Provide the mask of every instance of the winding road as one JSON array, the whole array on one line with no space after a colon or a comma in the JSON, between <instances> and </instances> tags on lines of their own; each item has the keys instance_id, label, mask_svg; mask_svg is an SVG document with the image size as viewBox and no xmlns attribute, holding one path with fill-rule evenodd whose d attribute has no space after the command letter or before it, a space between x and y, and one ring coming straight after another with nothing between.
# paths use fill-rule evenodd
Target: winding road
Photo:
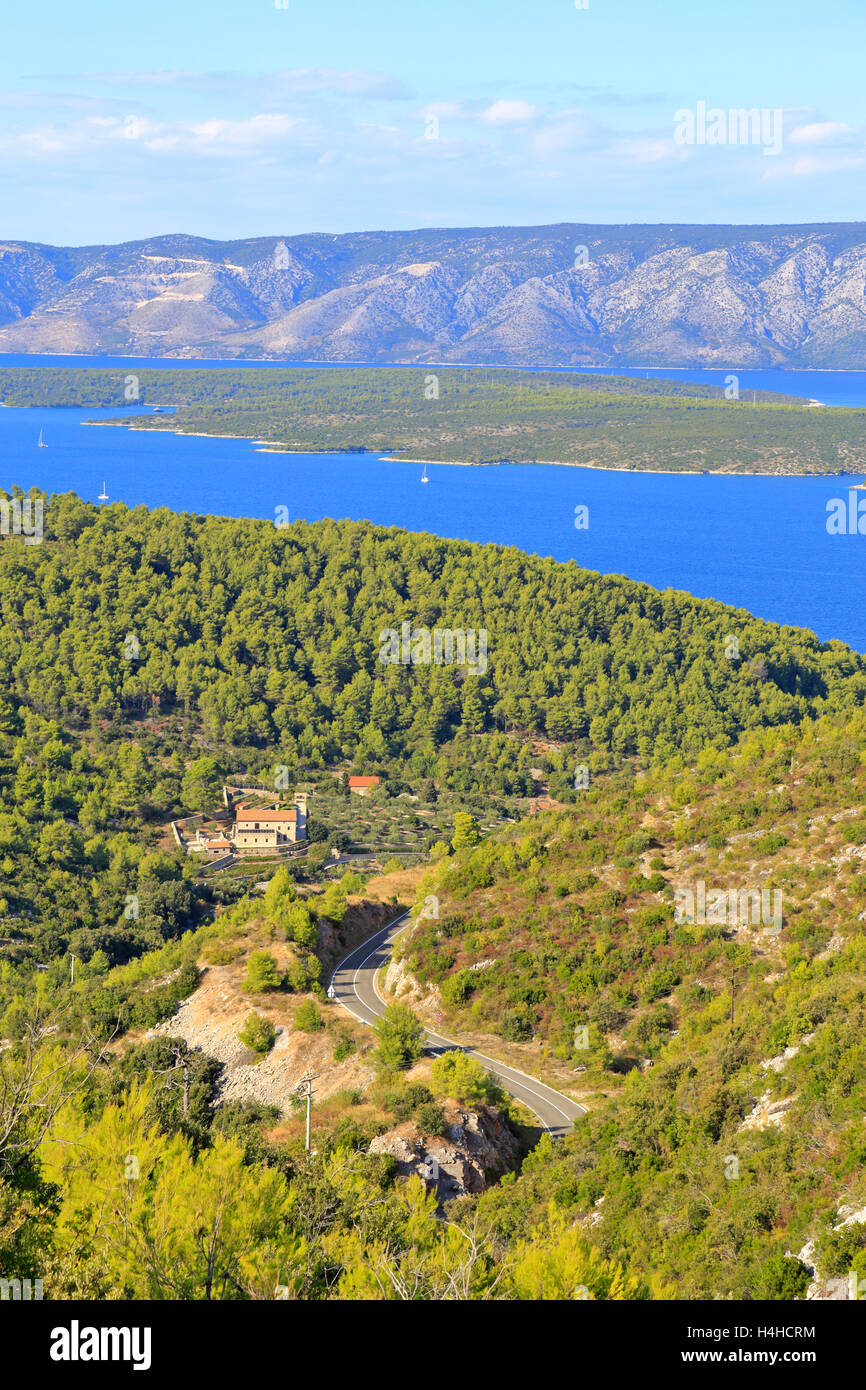
<instances>
[{"instance_id":1,"label":"winding road","mask_svg":"<svg viewBox=\"0 0 866 1390\"><path fill-rule=\"evenodd\" d=\"M389 958L394 940L406 927L410 914L406 912L357 947L336 967L330 983L329 996L362 1023L372 1025L384 1012L385 1004L376 987L376 974ZM425 1031L423 1039L426 1052L436 1055L458 1048L479 1059L509 1093L534 1113L544 1128L554 1136L566 1134L586 1112L585 1108L550 1087L518 1070L509 1067L472 1048L465 1047L449 1038Z\"/></svg>"}]
</instances>

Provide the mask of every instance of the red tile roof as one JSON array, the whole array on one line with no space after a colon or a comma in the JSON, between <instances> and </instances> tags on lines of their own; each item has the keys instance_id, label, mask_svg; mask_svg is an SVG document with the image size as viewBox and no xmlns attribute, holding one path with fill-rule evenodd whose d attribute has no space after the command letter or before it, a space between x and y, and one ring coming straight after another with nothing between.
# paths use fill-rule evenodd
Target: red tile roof
<instances>
[{"instance_id":1,"label":"red tile roof","mask_svg":"<svg viewBox=\"0 0 866 1390\"><path fill-rule=\"evenodd\" d=\"M348 780L348 784L350 788L364 788L380 785L380 778L377 776L350 776Z\"/></svg>"},{"instance_id":2,"label":"red tile roof","mask_svg":"<svg viewBox=\"0 0 866 1390\"><path fill-rule=\"evenodd\" d=\"M271 810L265 809L238 809L236 818L237 822L260 822L275 821L279 822L296 821L298 813L297 806L286 809Z\"/></svg>"}]
</instances>

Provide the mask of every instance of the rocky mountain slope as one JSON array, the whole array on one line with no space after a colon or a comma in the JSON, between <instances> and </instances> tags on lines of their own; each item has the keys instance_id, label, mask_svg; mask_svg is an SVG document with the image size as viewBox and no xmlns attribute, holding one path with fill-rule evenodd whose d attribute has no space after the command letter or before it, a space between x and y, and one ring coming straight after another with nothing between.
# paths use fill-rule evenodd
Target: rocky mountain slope
<instances>
[{"instance_id":1,"label":"rocky mountain slope","mask_svg":"<svg viewBox=\"0 0 866 1390\"><path fill-rule=\"evenodd\" d=\"M0 352L95 353L339 361L440 361L557 365L766 365L856 368L866 363L866 223L789 226L598 226L567 224L535 228L452 229L260 238L231 243L175 234L117 246L62 248L18 242L0 243Z\"/></svg>"}]
</instances>

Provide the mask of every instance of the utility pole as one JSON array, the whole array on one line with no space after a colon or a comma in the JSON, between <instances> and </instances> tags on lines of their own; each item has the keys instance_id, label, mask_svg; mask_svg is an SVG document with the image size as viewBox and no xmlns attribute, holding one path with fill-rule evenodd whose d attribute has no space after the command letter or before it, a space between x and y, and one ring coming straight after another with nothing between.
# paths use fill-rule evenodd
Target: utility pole
<instances>
[{"instance_id":1,"label":"utility pole","mask_svg":"<svg viewBox=\"0 0 866 1390\"><path fill-rule=\"evenodd\" d=\"M313 1080L317 1079L315 1074L309 1073L303 1077L295 1088L295 1094L306 1100L305 1150L310 1151L310 1134L311 1102L313 1091L312 1084Z\"/></svg>"},{"instance_id":2,"label":"utility pole","mask_svg":"<svg viewBox=\"0 0 866 1390\"><path fill-rule=\"evenodd\" d=\"M731 1004L730 1021L731 1027L733 1030L735 1013L734 997L735 985L735 973L736 967L732 964L731 971Z\"/></svg>"},{"instance_id":3,"label":"utility pole","mask_svg":"<svg viewBox=\"0 0 866 1390\"><path fill-rule=\"evenodd\" d=\"M75 956L70 951L70 960L71 970L70 983L74 985L74 964Z\"/></svg>"}]
</instances>

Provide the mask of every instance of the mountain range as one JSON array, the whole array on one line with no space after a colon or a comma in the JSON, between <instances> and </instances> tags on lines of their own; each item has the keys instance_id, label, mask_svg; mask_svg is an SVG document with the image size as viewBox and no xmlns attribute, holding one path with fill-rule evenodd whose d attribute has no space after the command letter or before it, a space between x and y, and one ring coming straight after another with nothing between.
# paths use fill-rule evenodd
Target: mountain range
<instances>
[{"instance_id":1,"label":"mountain range","mask_svg":"<svg viewBox=\"0 0 866 1390\"><path fill-rule=\"evenodd\" d=\"M14 241L0 242L0 353L120 353L146 356L246 358L357 362L474 362L542 366L753 366L857 368L866 366L866 223L775 226L616 226L567 223L552 226L314 234L223 242L179 234L114 245L68 248Z\"/></svg>"}]
</instances>

